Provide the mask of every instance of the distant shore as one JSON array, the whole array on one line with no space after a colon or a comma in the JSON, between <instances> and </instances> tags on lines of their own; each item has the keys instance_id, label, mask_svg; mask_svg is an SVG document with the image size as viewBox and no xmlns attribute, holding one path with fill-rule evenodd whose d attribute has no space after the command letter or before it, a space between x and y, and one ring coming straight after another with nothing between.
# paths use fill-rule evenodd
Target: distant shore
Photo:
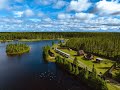
<instances>
[{"instance_id":1,"label":"distant shore","mask_svg":"<svg viewBox=\"0 0 120 90\"><path fill-rule=\"evenodd\" d=\"M24 42L35 42L45 40L65 40L62 38L63 39L59 38L61 39L24 39L12 40L0 40L0 42L4 42L2 43L7 42L17 41Z\"/></svg>"},{"instance_id":2,"label":"distant shore","mask_svg":"<svg viewBox=\"0 0 120 90\"><path fill-rule=\"evenodd\" d=\"M15 40L0 40L0 42L10 42Z\"/></svg>"}]
</instances>

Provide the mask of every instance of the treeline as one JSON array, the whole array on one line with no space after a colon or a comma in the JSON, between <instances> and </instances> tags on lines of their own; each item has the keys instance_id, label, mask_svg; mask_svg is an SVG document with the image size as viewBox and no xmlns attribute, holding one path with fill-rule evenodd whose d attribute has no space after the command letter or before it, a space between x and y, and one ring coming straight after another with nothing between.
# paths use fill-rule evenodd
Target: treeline
<instances>
[{"instance_id":1,"label":"treeline","mask_svg":"<svg viewBox=\"0 0 120 90\"><path fill-rule=\"evenodd\" d=\"M108 38L108 39L113 37L117 37L115 38L120 39L120 33L107 33L109 32L104 33L90 32L58 32L60 33L54 32L47 32L49 33L45 32L3 32L5 33L0 33L0 40L9 40L24 39L50 39L65 38L82 38L95 37L93 38L99 37L97 38L101 37Z\"/></svg>"},{"instance_id":2,"label":"treeline","mask_svg":"<svg viewBox=\"0 0 120 90\"><path fill-rule=\"evenodd\" d=\"M118 60L116 61L120 60L120 36L113 36L115 35L107 37L105 36L94 37L82 38L72 38L67 41L66 44L67 47L77 50L81 50L80 49L85 51L86 52L92 53L96 55L106 57L111 59Z\"/></svg>"},{"instance_id":3,"label":"treeline","mask_svg":"<svg viewBox=\"0 0 120 90\"><path fill-rule=\"evenodd\" d=\"M6 47L6 53L9 55L15 55L24 53L29 51L30 49L30 47L26 44L16 43L18 44L8 44Z\"/></svg>"},{"instance_id":4,"label":"treeline","mask_svg":"<svg viewBox=\"0 0 120 90\"><path fill-rule=\"evenodd\" d=\"M83 83L90 87L92 88L90 89L97 90L108 90L106 83L101 77L97 76L97 74L95 69L93 66L92 72L90 72L86 69L79 68L78 66L69 62L64 58L64 59L59 56L58 56L54 59L56 59L56 63L60 65L61 66L71 74L74 76L78 78L78 80L82 81Z\"/></svg>"},{"instance_id":5,"label":"treeline","mask_svg":"<svg viewBox=\"0 0 120 90\"><path fill-rule=\"evenodd\" d=\"M104 56L110 58L117 60L120 60L120 33L111 32L111 33L108 32L104 33L100 32L102 33L92 32L59 32L61 33L53 32L47 32L49 33L45 32L10 32L12 33L7 32L5 33L0 33L0 40L5 40L3 41L9 40L30 39L56 39L61 38L70 39L67 43L66 45L71 48L78 50L78 49L82 49L86 51L87 52L88 52Z\"/></svg>"}]
</instances>

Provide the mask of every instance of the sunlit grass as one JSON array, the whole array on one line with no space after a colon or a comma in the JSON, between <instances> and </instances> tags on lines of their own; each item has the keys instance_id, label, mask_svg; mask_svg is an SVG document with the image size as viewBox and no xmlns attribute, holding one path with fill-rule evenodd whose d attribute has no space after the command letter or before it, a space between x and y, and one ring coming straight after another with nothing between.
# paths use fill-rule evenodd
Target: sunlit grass
<instances>
[{"instance_id":1,"label":"sunlit grass","mask_svg":"<svg viewBox=\"0 0 120 90\"><path fill-rule=\"evenodd\" d=\"M98 59L98 56L95 56L94 60L90 61L92 60L85 60L84 61L83 56L77 56L78 60L79 60L86 65L92 69L93 65L94 64L94 66L98 74L101 72L104 74L114 63L114 61L108 59L102 58L105 60L100 63L95 63L94 62L97 57ZM119 86L114 84L115 83L111 83L107 82L107 84L108 90L120 90L120 87ZM59 49L62 50L64 52L65 52L71 55L72 59L73 57L74 59L77 54L77 52L73 50L65 49ZM73 60L67 59L65 60L67 60L72 63L73 63ZM55 47L58 47L56 44ZM55 54L58 55L60 54Z\"/></svg>"},{"instance_id":2,"label":"sunlit grass","mask_svg":"<svg viewBox=\"0 0 120 90\"><path fill-rule=\"evenodd\" d=\"M108 90L120 90L120 86L116 86L115 84L111 83L107 83Z\"/></svg>"},{"instance_id":3,"label":"sunlit grass","mask_svg":"<svg viewBox=\"0 0 120 90\"><path fill-rule=\"evenodd\" d=\"M85 64L90 68L92 68L94 64L94 66L97 72L98 73L102 72L104 74L114 63L115 62L107 59L105 59L100 63L95 63L95 59L99 57L97 56L95 56L94 60L85 60L84 61L83 56L77 56L78 60L79 60ZM70 57L75 57L77 54L77 52L73 50L63 49L59 49L65 52L70 54L72 56Z\"/></svg>"}]
</instances>

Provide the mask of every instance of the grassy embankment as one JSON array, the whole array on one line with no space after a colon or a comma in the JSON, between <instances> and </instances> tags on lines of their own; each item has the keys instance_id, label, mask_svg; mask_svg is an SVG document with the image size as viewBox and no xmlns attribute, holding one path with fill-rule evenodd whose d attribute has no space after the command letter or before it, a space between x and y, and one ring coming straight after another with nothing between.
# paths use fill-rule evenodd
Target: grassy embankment
<instances>
[{"instance_id":1,"label":"grassy embankment","mask_svg":"<svg viewBox=\"0 0 120 90\"><path fill-rule=\"evenodd\" d=\"M14 40L12 40L0 40L0 42L10 42Z\"/></svg>"},{"instance_id":2,"label":"grassy embankment","mask_svg":"<svg viewBox=\"0 0 120 90\"><path fill-rule=\"evenodd\" d=\"M101 72L104 74L114 63L115 62L104 58L104 60L100 63L95 63L95 59L100 57L96 56L95 56L94 60L85 60L84 61L83 56L76 56L77 55L77 52L73 50L69 51L68 49L59 49L62 50L64 52L65 52L71 55L71 57L75 58L76 57L77 57L78 60L85 64L90 68L94 67L93 66L93 63L95 68L96 68L98 74Z\"/></svg>"},{"instance_id":3,"label":"grassy embankment","mask_svg":"<svg viewBox=\"0 0 120 90\"><path fill-rule=\"evenodd\" d=\"M100 63L94 63L95 60L95 59L91 61L92 60L85 60L84 61L83 56L77 56L77 59L89 68L91 68L92 70L93 64L95 65L94 66L98 74L101 72L104 74L114 63L114 61L109 60L104 58L104 59L105 60ZM117 85L113 83L110 83L108 80L107 83L108 90L120 90L120 87ZM65 52L71 55L72 58L75 58L77 53L77 52L73 50L69 51L68 49L59 49L62 50L64 52ZM54 56L58 56L58 55L62 57L62 56L57 53L55 53L55 52L52 48L56 48L57 47L61 48L60 47L57 45L53 45L52 47L51 49L50 50L56 55ZM72 60L68 58L66 60L72 63L73 63L73 60ZM95 56L95 58L98 58L98 56ZM54 61L54 62L56 61L52 58ZM50 57L49 58L50 60Z\"/></svg>"},{"instance_id":4,"label":"grassy embankment","mask_svg":"<svg viewBox=\"0 0 120 90\"><path fill-rule=\"evenodd\" d=\"M60 56L60 57L64 58L64 57L55 52L54 49L54 48L58 47L56 48L60 47L56 44L54 44L50 49L51 52L54 53L54 57L52 57L49 55L48 54L47 61L50 62L56 62L55 59L56 56ZM72 60L68 58L66 58L66 60L72 63L73 63L73 60Z\"/></svg>"},{"instance_id":5,"label":"grassy embankment","mask_svg":"<svg viewBox=\"0 0 120 90\"><path fill-rule=\"evenodd\" d=\"M95 63L94 64L94 60L91 61L87 60L83 60L83 57L81 56L76 57L79 58L77 59L81 61L79 62L81 62L90 68L94 67L93 66L93 63L96 70L98 74L100 72L105 73L114 63L115 62L107 59L103 59L105 60L99 64ZM55 44L50 48L50 51L54 53L55 56L53 57L50 56L50 54L47 58L47 61L50 62L55 62L55 57L58 56L62 57L63 59L64 57L55 52L54 49L54 48L58 47L59 48L61 47ZM107 82L107 84L108 90L120 90L119 86L117 86L117 85L113 83ZM77 55L76 51L71 50L70 52L68 49L59 49L71 55L72 58L75 58L76 53ZM73 63L73 60L69 59L71 58L66 58L67 61L71 63ZM96 55L95 58L98 58Z\"/></svg>"},{"instance_id":6,"label":"grassy embankment","mask_svg":"<svg viewBox=\"0 0 120 90\"><path fill-rule=\"evenodd\" d=\"M92 60L85 60L84 61L83 56L77 56L77 59L83 63L83 64L87 65L88 68L92 68L93 67L93 63L94 65L94 66L98 74L101 72L104 74L114 63L115 62L104 58L104 59L105 60L100 63L94 63L95 60L95 59L91 61ZM110 83L109 81L107 82L108 90L120 90L120 86L117 85L113 83ZM73 50L69 51L68 49L59 49L62 50L64 52L65 52L71 55L71 57L75 58L75 57L77 54L77 52ZM95 58L98 58L98 56L95 56Z\"/></svg>"}]
</instances>

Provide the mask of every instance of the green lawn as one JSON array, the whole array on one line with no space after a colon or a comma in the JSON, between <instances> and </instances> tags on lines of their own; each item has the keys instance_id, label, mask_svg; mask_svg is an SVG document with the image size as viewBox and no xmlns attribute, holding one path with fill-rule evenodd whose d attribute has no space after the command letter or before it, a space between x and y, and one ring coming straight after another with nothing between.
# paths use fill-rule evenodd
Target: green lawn
<instances>
[{"instance_id":1,"label":"green lawn","mask_svg":"<svg viewBox=\"0 0 120 90\"><path fill-rule=\"evenodd\" d=\"M108 90L120 90L120 87L115 85L112 83L107 83Z\"/></svg>"},{"instance_id":2,"label":"green lawn","mask_svg":"<svg viewBox=\"0 0 120 90\"><path fill-rule=\"evenodd\" d=\"M115 62L107 59L105 59L100 63L96 63L94 62L95 60L90 61L92 60L85 60L84 61L83 56L77 56L78 59L79 60L83 63L87 65L88 67L92 69L93 66L93 64L97 72L98 73L102 72L104 74L114 63ZM73 50L63 49L59 49L65 52L70 54L72 56L70 57L75 57L75 55L77 55L77 52ZM95 58L98 58L96 55Z\"/></svg>"},{"instance_id":3,"label":"green lawn","mask_svg":"<svg viewBox=\"0 0 120 90\"><path fill-rule=\"evenodd\" d=\"M94 65L94 66L96 69L97 73L102 72L103 73L107 72L105 71L108 70L114 63L115 62L107 59L102 58L105 60L99 64L100 63L95 63L93 62L96 60L91 61L89 60L85 60L84 61L83 56L77 56L78 60L79 60L90 68L92 69L94 63ZM119 86L114 84L115 83L111 83L107 82L107 84L108 90L120 90L120 87ZM64 52L65 52L71 55L72 59L73 58L77 55L77 52L73 50L63 49L59 49L62 50ZM67 58L68 61L72 63L74 61ZM54 45L53 47L58 47L58 45ZM56 55L58 55L62 57L62 56L56 53ZM98 58L98 56L95 56L95 58ZM54 50L53 49L53 51L54 51Z\"/></svg>"},{"instance_id":4,"label":"green lawn","mask_svg":"<svg viewBox=\"0 0 120 90\"><path fill-rule=\"evenodd\" d=\"M54 49L51 48L50 50L54 53L55 56L59 56L63 58L64 58L64 57L55 52ZM65 59L71 63L73 63L73 60L72 60L68 58ZM56 48L58 46L55 45L52 47ZM55 63L55 60L54 61Z\"/></svg>"}]
</instances>

